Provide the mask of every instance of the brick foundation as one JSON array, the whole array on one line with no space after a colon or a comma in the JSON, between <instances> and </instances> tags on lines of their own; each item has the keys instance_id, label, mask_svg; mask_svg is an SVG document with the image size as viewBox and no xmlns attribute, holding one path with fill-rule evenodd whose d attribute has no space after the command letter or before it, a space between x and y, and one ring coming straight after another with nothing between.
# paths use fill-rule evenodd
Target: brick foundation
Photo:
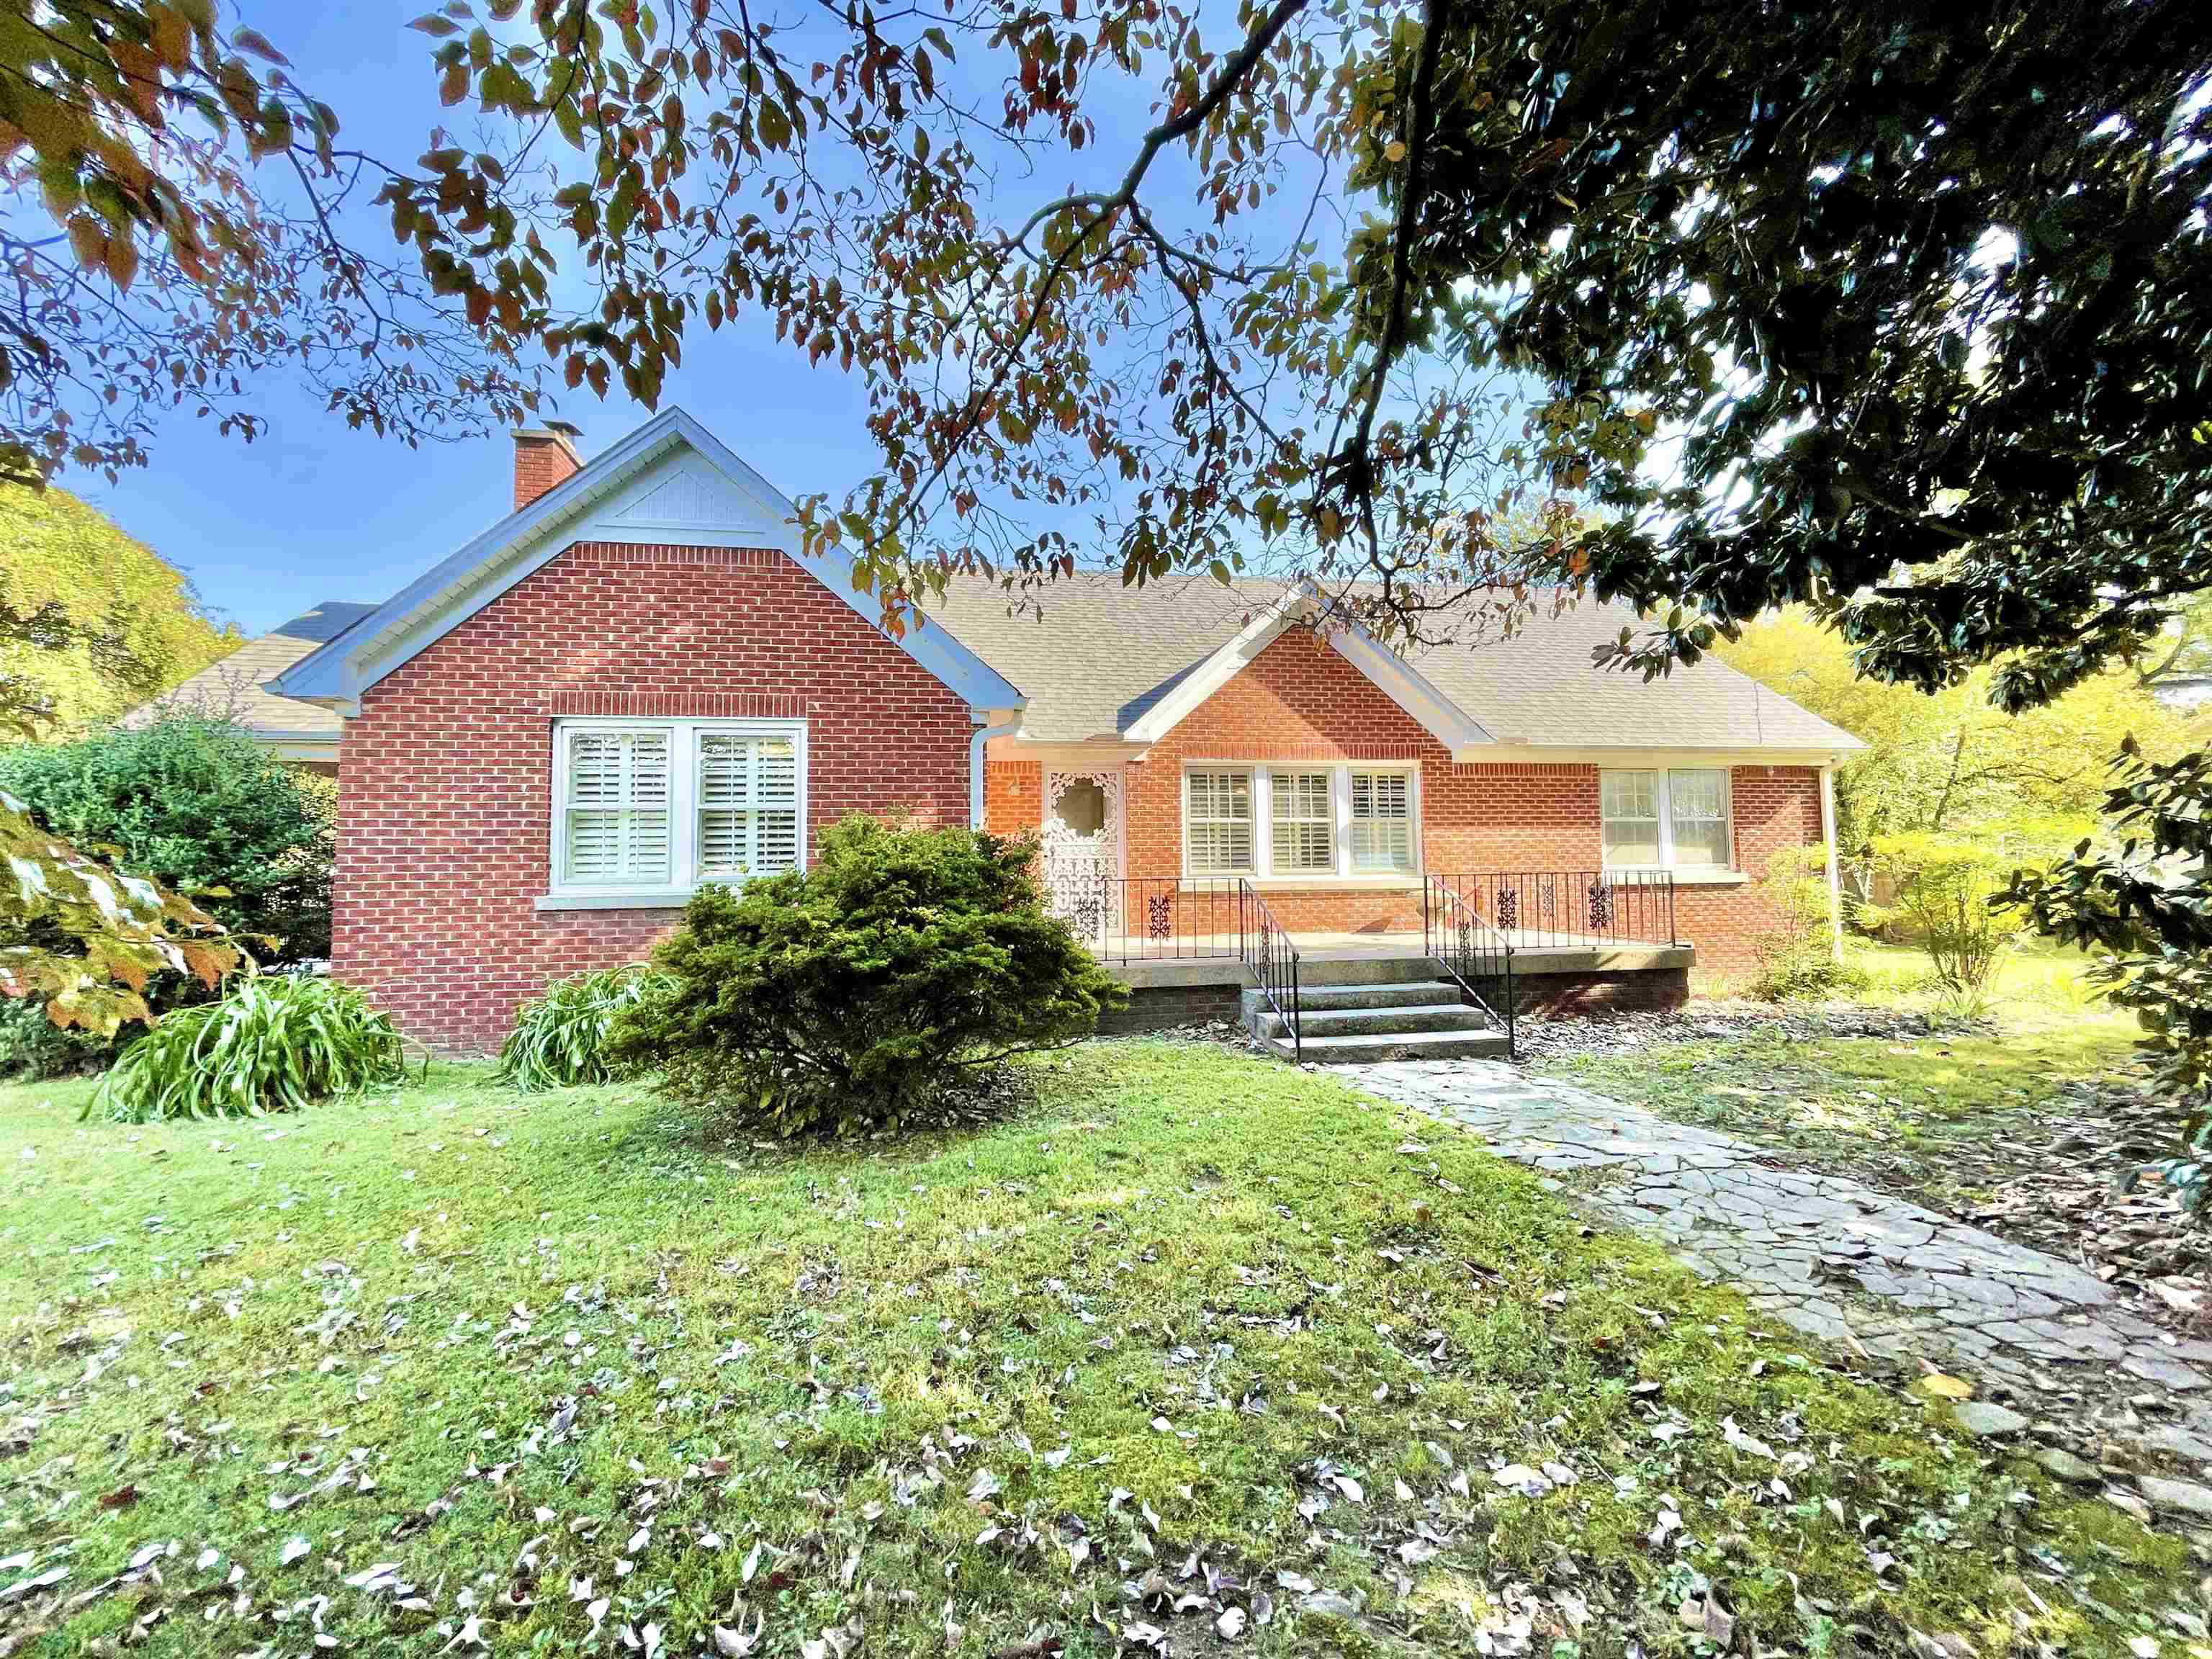
<instances>
[{"instance_id":1,"label":"brick foundation","mask_svg":"<svg viewBox=\"0 0 2212 1659\"><path fill-rule=\"evenodd\" d=\"M1661 1011L1682 1007L1689 1001L1689 969L1684 968L1611 972L1530 975L1516 976L1515 1004L1517 1015L1537 1019Z\"/></svg>"},{"instance_id":2,"label":"brick foundation","mask_svg":"<svg viewBox=\"0 0 2212 1659\"><path fill-rule=\"evenodd\" d=\"M1143 1033L1214 1021L1237 1022L1241 1018L1242 984L1143 987L1133 988L1123 1009L1101 1017L1098 1030L1102 1035Z\"/></svg>"}]
</instances>

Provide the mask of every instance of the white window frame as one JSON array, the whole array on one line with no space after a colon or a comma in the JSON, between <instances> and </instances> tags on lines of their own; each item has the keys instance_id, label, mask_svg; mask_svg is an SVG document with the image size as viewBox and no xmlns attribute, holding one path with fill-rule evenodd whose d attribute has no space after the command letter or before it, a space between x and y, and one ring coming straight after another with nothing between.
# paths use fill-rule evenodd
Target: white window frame
<instances>
[{"instance_id":1,"label":"white window frame","mask_svg":"<svg viewBox=\"0 0 2212 1659\"><path fill-rule=\"evenodd\" d=\"M1602 768L1600 775L1600 812L1601 859L1607 870L1734 871L1735 828L1733 811L1733 769L1727 766L1668 766ZM1604 850L1603 792L1605 777L1637 773L1654 774L1660 858L1656 865L1614 864ZM1712 773L1719 775L1722 821L1729 850L1729 862L1721 866L1705 863L1683 864L1679 861L1674 840L1671 783L1676 773Z\"/></svg>"},{"instance_id":2,"label":"white window frame","mask_svg":"<svg viewBox=\"0 0 2212 1659\"><path fill-rule=\"evenodd\" d=\"M1272 833L1270 803L1262 795L1273 787L1260 769L1246 763L1222 762L1209 763L1193 763L1185 767L1179 782L1179 833L1182 861L1186 878L1219 879L1254 875L1259 861L1264 861L1270 854L1261 844L1262 836ZM1250 830L1249 841L1255 868L1192 870L1190 853L1193 821L1190 809L1192 774L1241 775L1246 779ZM1229 823L1229 819L1208 819L1207 823Z\"/></svg>"},{"instance_id":3,"label":"white window frame","mask_svg":"<svg viewBox=\"0 0 2212 1659\"><path fill-rule=\"evenodd\" d=\"M1423 808L1421 769L1418 761L1254 761L1238 758L1195 759L1184 760L1179 787L1179 836L1182 874L1186 881L1245 878L1288 887L1355 883L1384 884L1416 881L1423 869ZM1249 778L1252 806L1253 866L1237 871L1194 871L1190 865L1189 777L1192 773L1239 773ZM1408 777L1411 865L1404 871L1359 871L1352 867L1352 773L1396 773ZM1273 777L1278 771L1287 774L1326 773L1330 779L1333 868L1278 871L1273 868Z\"/></svg>"},{"instance_id":4,"label":"white window frame","mask_svg":"<svg viewBox=\"0 0 2212 1659\"><path fill-rule=\"evenodd\" d=\"M1297 864L1280 872L1286 876L1328 877L1335 873L1342 863L1341 834L1343 813L1333 769L1326 765L1309 766L1282 765L1267 769L1266 786L1268 793L1268 844L1264 862L1272 872L1276 860L1275 835L1278 783L1287 779L1319 776L1323 784L1319 818L1299 816L1283 820L1291 824L1322 824L1326 830L1328 861L1319 865Z\"/></svg>"},{"instance_id":5,"label":"white window frame","mask_svg":"<svg viewBox=\"0 0 2212 1659\"><path fill-rule=\"evenodd\" d=\"M808 811L810 757L806 721L799 720L643 719L584 717L556 719L551 725L552 763L550 799L548 895L554 899L661 901L674 903L688 899L700 884L697 872L699 740L705 733L789 740L794 744L799 867L805 868L811 855ZM671 758L668 883L577 884L564 881L571 735L580 732L611 733L664 733L669 737Z\"/></svg>"}]
</instances>

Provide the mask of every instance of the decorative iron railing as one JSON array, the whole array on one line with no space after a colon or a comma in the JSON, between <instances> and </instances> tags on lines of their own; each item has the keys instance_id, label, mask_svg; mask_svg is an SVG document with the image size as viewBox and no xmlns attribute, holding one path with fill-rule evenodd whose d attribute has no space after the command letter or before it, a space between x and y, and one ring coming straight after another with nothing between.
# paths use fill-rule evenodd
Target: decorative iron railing
<instances>
[{"instance_id":1,"label":"decorative iron railing","mask_svg":"<svg viewBox=\"0 0 2212 1659\"><path fill-rule=\"evenodd\" d=\"M1431 884L1442 883L1486 923L1509 936L1518 948L1601 944L1676 944L1674 879L1670 871L1580 871L1431 874Z\"/></svg>"},{"instance_id":2,"label":"decorative iron railing","mask_svg":"<svg viewBox=\"0 0 2212 1659\"><path fill-rule=\"evenodd\" d=\"M1045 879L1047 910L1066 922L1100 960L1112 963L1207 957L1238 959L1244 956L1243 883L1235 878L1140 878L1057 874Z\"/></svg>"},{"instance_id":3,"label":"decorative iron railing","mask_svg":"<svg viewBox=\"0 0 2212 1659\"><path fill-rule=\"evenodd\" d=\"M1291 1036L1294 1061L1303 1061L1298 1000L1300 957L1286 930L1281 927L1256 890L1248 880L1238 883L1243 915L1243 958L1268 1003Z\"/></svg>"},{"instance_id":4,"label":"decorative iron railing","mask_svg":"<svg viewBox=\"0 0 2212 1659\"><path fill-rule=\"evenodd\" d=\"M1516 996L1513 975L1513 945L1506 935L1488 922L1450 886L1449 877L1427 877L1424 888L1424 950L1438 962L1468 1000L1477 1006L1506 1039L1508 1060L1516 1058Z\"/></svg>"}]
</instances>

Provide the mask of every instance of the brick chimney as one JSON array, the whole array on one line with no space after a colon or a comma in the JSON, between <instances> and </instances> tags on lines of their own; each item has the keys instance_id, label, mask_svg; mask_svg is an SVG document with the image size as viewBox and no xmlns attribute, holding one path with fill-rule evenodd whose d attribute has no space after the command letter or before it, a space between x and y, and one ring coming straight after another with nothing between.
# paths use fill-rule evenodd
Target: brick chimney
<instances>
[{"instance_id":1,"label":"brick chimney","mask_svg":"<svg viewBox=\"0 0 2212 1659\"><path fill-rule=\"evenodd\" d=\"M514 430L514 507L518 512L581 469L582 463L574 441L580 430L565 421L548 421L541 427Z\"/></svg>"}]
</instances>

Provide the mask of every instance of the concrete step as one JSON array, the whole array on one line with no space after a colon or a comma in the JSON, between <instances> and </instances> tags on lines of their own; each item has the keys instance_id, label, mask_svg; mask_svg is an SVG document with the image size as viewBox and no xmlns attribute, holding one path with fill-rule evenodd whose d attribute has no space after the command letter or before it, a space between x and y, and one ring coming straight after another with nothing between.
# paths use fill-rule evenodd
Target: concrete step
<instances>
[{"instance_id":1,"label":"concrete step","mask_svg":"<svg viewBox=\"0 0 2212 1659\"><path fill-rule=\"evenodd\" d=\"M1309 1039L1327 1036L1479 1030L1489 1029L1482 1011L1455 1001L1430 1005L1343 1008L1324 1011L1303 1006L1296 1017L1298 1028ZM1259 1013L1258 1033L1267 1036L1286 1035L1289 1024L1270 1008Z\"/></svg>"},{"instance_id":2,"label":"concrete step","mask_svg":"<svg viewBox=\"0 0 2212 1659\"><path fill-rule=\"evenodd\" d=\"M1457 988L1447 981L1433 978L1399 983L1364 984L1301 984L1298 994L1299 1006L1309 1011L1433 1006L1457 1000ZM1269 1006L1263 991L1249 988L1243 994L1248 1012Z\"/></svg>"},{"instance_id":3,"label":"concrete step","mask_svg":"<svg viewBox=\"0 0 2212 1659\"><path fill-rule=\"evenodd\" d=\"M1407 983L1436 980L1439 971L1435 957L1412 954L1381 956L1316 952L1300 954L1300 981L1320 987Z\"/></svg>"},{"instance_id":4,"label":"concrete step","mask_svg":"<svg viewBox=\"0 0 2212 1659\"><path fill-rule=\"evenodd\" d=\"M1401 1034L1310 1036L1302 1043L1304 1061L1322 1065L1364 1063L1400 1059L1440 1059L1506 1058L1509 1044L1504 1032L1485 1030ZM1269 1036L1260 1039L1267 1051L1286 1060L1296 1057L1289 1036Z\"/></svg>"}]
</instances>

